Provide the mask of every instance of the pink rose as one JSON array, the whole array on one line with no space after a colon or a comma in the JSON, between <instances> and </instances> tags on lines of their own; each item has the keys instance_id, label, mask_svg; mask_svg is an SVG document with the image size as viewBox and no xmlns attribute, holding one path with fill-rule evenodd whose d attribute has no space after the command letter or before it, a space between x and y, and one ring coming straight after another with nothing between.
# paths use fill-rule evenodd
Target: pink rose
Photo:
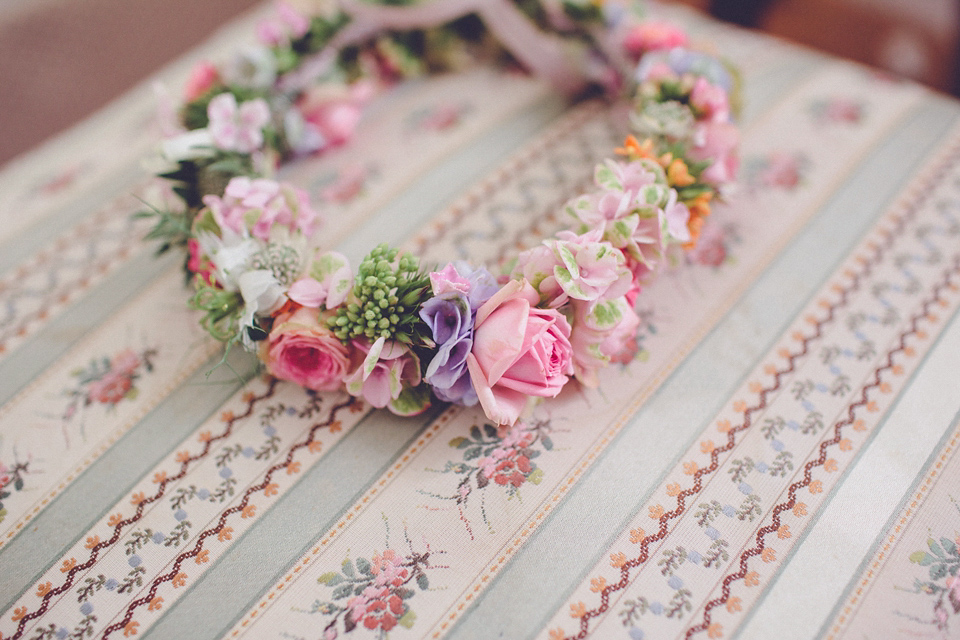
<instances>
[{"instance_id":1,"label":"pink rose","mask_svg":"<svg viewBox=\"0 0 960 640\"><path fill-rule=\"evenodd\" d=\"M557 395L573 373L570 327L564 316L554 309L539 309L535 307L539 299L537 292L526 280L511 280L477 310L473 349L467 357L468 368L481 405L488 418L500 424L512 424L517 420L529 396L552 397Z\"/></svg>"},{"instance_id":2,"label":"pink rose","mask_svg":"<svg viewBox=\"0 0 960 640\"><path fill-rule=\"evenodd\" d=\"M597 372L611 362L625 363L629 361L636 353L635 336L640 323L639 317L625 297L606 303L606 312L604 316L608 326L601 326L593 315L589 304L577 301L573 303L574 313L574 324L570 340L573 352L574 367L577 379L585 386L595 389L599 383Z\"/></svg>"},{"instance_id":3,"label":"pink rose","mask_svg":"<svg viewBox=\"0 0 960 640\"><path fill-rule=\"evenodd\" d=\"M261 358L266 364L268 372L277 378L291 381L306 388L319 391L335 390L341 386L349 368L349 354L347 348L319 318L315 310L302 308L287 316L279 316L262 348Z\"/></svg>"},{"instance_id":4,"label":"pink rose","mask_svg":"<svg viewBox=\"0 0 960 640\"><path fill-rule=\"evenodd\" d=\"M132 380L128 375L115 371L111 371L101 378L90 383L88 390L88 397L94 401L104 404L116 405L124 398L132 386Z\"/></svg>"},{"instance_id":5,"label":"pink rose","mask_svg":"<svg viewBox=\"0 0 960 640\"><path fill-rule=\"evenodd\" d=\"M203 95L219 81L219 74L215 66L208 62L204 61L196 64L191 71L184 90L186 101L191 102L197 99Z\"/></svg>"}]
</instances>

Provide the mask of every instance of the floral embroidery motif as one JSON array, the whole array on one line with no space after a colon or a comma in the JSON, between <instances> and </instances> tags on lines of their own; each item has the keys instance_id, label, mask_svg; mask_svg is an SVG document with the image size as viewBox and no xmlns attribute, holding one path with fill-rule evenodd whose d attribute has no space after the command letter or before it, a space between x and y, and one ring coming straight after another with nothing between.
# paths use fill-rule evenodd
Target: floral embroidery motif
<instances>
[{"instance_id":1,"label":"floral embroidery motif","mask_svg":"<svg viewBox=\"0 0 960 640\"><path fill-rule=\"evenodd\" d=\"M383 638L398 625L408 629L413 626L416 616L409 603L419 590L426 591L430 588L427 570L440 567L431 563L431 551L428 544L424 553L416 552L407 537L409 553L403 556L389 547L382 552L374 552L372 558L343 559L340 571L327 572L318 578L318 582L333 590L328 601L316 600L309 612L333 617L323 630L323 640L332 640L338 637L338 629L342 627L343 633L349 633L360 627L376 632L378 638Z\"/></svg>"},{"instance_id":2,"label":"floral embroidery motif","mask_svg":"<svg viewBox=\"0 0 960 640\"><path fill-rule=\"evenodd\" d=\"M105 357L91 360L87 366L73 371L71 375L77 379L77 386L63 393L71 398L61 418L66 422L71 421L80 409L96 403L106 405L108 409L112 409L125 399L132 400L138 396L138 390L135 383L144 372L153 372L153 359L156 355L156 349L146 349L138 353L128 348L116 354L111 358Z\"/></svg>"},{"instance_id":3,"label":"floral embroidery motif","mask_svg":"<svg viewBox=\"0 0 960 640\"><path fill-rule=\"evenodd\" d=\"M472 539L473 532L465 512L470 496L479 491L481 495L491 486L498 486L507 492L508 500L519 496L520 487L527 483L538 485L543 477L543 470L537 467L535 460L542 453L553 449L553 442L548 434L551 430L549 422L541 421L531 425L519 422L510 428L503 424L499 429L490 423L471 427L469 436L453 438L448 445L462 452L462 459L458 461L448 461L440 473L452 473L461 478L453 495L443 495L422 491L420 492L443 500L454 501ZM481 503L481 513L485 524L490 527L485 510Z\"/></svg>"},{"instance_id":4,"label":"floral embroidery motif","mask_svg":"<svg viewBox=\"0 0 960 640\"><path fill-rule=\"evenodd\" d=\"M911 616L912 620L935 626L938 631L946 633L949 629L950 617L960 615L960 550L960 535L953 540L942 536L939 541L932 537L927 539L927 549L914 551L909 557L909 561L923 567L929 567L929 579L915 578L911 589L905 589L917 594L923 594L933 600L933 618L929 620L919 620ZM960 512L960 506L953 500L955 508Z\"/></svg>"},{"instance_id":5,"label":"floral embroidery motif","mask_svg":"<svg viewBox=\"0 0 960 640\"><path fill-rule=\"evenodd\" d=\"M844 97L835 96L830 98L814 101L810 106L810 112L816 124L841 124L858 125L864 120L866 110L863 101Z\"/></svg>"},{"instance_id":6,"label":"floral embroidery motif","mask_svg":"<svg viewBox=\"0 0 960 640\"><path fill-rule=\"evenodd\" d=\"M12 468L8 467L0 460L0 523L4 520L7 514L7 510L3 506L3 501L12 495L12 491L21 491L24 487L24 482L23 475L28 472L28 463L15 463Z\"/></svg>"},{"instance_id":7,"label":"floral embroidery motif","mask_svg":"<svg viewBox=\"0 0 960 640\"><path fill-rule=\"evenodd\" d=\"M793 191L803 184L806 174L810 167L810 162L804 154L799 152L791 153L780 151L775 151L765 156L749 158L745 161L743 173L744 183L755 189L778 189L786 191Z\"/></svg>"},{"instance_id":8,"label":"floral embroidery motif","mask_svg":"<svg viewBox=\"0 0 960 640\"><path fill-rule=\"evenodd\" d=\"M715 269L728 264L735 264L737 258L732 255L732 247L741 242L741 238L738 227L734 222L723 225L711 225L703 233L696 247L686 254L687 261L700 266L711 267Z\"/></svg>"},{"instance_id":9,"label":"floral embroidery motif","mask_svg":"<svg viewBox=\"0 0 960 640\"><path fill-rule=\"evenodd\" d=\"M468 103L443 103L414 111L408 116L407 127L410 133L417 134L428 132L442 132L455 128L463 121L463 117L472 111L472 106Z\"/></svg>"}]
</instances>

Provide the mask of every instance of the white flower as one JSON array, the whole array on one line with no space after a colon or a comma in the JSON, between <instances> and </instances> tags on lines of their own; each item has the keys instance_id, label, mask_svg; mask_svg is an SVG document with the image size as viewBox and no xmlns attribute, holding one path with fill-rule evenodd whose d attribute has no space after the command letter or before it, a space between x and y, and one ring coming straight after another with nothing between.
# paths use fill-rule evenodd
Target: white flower
<instances>
[{"instance_id":1,"label":"white flower","mask_svg":"<svg viewBox=\"0 0 960 640\"><path fill-rule=\"evenodd\" d=\"M195 129L161 141L161 152L164 158L170 162L177 163L186 160L190 160L212 156L214 152L214 141L208 129Z\"/></svg>"},{"instance_id":2,"label":"white flower","mask_svg":"<svg viewBox=\"0 0 960 640\"><path fill-rule=\"evenodd\" d=\"M253 350L255 346L245 328L252 327L255 316L262 315L267 315L280 308L286 300L285 289L277 280L272 271L264 269L247 270L237 278L241 296L244 302L244 310L240 319L241 325L241 340L247 350Z\"/></svg>"},{"instance_id":3,"label":"white flower","mask_svg":"<svg viewBox=\"0 0 960 640\"><path fill-rule=\"evenodd\" d=\"M265 47L254 46L242 49L232 58L223 71L222 75L227 84L250 89L260 90L270 88L276 79L277 75L276 61L271 51Z\"/></svg>"}]
</instances>

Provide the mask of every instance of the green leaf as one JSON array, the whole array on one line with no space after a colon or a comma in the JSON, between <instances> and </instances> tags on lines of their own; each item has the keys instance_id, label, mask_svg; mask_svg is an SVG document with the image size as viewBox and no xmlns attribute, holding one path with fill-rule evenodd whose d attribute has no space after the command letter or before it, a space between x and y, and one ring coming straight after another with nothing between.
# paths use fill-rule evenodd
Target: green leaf
<instances>
[{"instance_id":1,"label":"green leaf","mask_svg":"<svg viewBox=\"0 0 960 640\"><path fill-rule=\"evenodd\" d=\"M910 562L924 566L928 565L932 562L933 558L927 553L921 550L918 550L909 555L909 560Z\"/></svg>"},{"instance_id":2,"label":"green leaf","mask_svg":"<svg viewBox=\"0 0 960 640\"><path fill-rule=\"evenodd\" d=\"M542 468L535 468L527 477L528 481L535 485L539 485L543 478L544 474Z\"/></svg>"},{"instance_id":3,"label":"green leaf","mask_svg":"<svg viewBox=\"0 0 960 640\"><path fill-rule=\"evenodd\" d=\"M457 437L450 440L449 445L451 447L459 449L463 448L468 445L469 441L465 437Z\"/></svg>"},{"instance_id":4,"label":"green leaf","mask_svg":"<svg viewBox=\"0 0 960 640\"><path fill-rule=\"evenodd\" d=\"M338 586L332 593L332 598L335 600L341 599L349 596L353 594L353 584L348 583Z\"/></svg>"},{"instance_id":5,"label":"green leaf","mask_svg":"<svg viewBox=\"0 0 960 640\"><path fill-rule=\"evenodd\" d=\"M541 437L541 443L544 449L548 451L552 450L554 445L551 438L545 435Z\"/></svg>"},{"instance_id":6,"label":"green leaf","mask_svg":"<svg viewBox=\"0 0 960 640\"><path fill-rule=\"evenodd\" d=\"M349 578L354 578L356 574L355 571L354 566L351 560L348 558L343 561L342 566L342 571L345 576Z\"/></svg>"},{"instance_id":7,"label":"green leaf","mask_svg":"<svg viewBox=\"0 0 960 640\"><path fill-rule=\"evenodd\" d=\"M932 581L937 581L943 578L947 575L947 565L942 563L938 563L931 566L930 571L930 576Z\"/></svg>"},{"instance_id":8,"label":"green leaf","mask_svg":"<svg viewBox=\"0 0 960 640\"><path fill-rule=\"evenodd\" d=\"M958 549L954 541L944 537L941 537L940 543L945 552L955 557L960 556L960 553L958 553Z\"/></svg>"},{"instance_id":9,"label":"green leaf","mask_svg":"<svg viewBox=\"0 0 960 640\"><path fill-rule=\"evenodd\" d=\"M371 563L367 560L363 558L356 559L356 566L358 570L362 573L366 575L372 575Z\"/></svg>"},{"instance_id":10,"label":"green leaf","mask_svg":"<svg viewBox=\"0 0 960 640\"><path fill-rule=\"evenodd\" d=\"M933 538L929 538L927 541L928 546L933 554L939 558L944 558L944 554L941 548Z\"/></svg>"},{"instance_id":11,"label":"green leaf","mask_svg":"<svg viewBox=\"0 0 960 640\"><path fill-rule=\"evenodd\" d=\"M409 384L404 384L399 396L389 404L390 410L397 415L404 416L412 416L420 414L430 406L431 402L431 393L428 385L422 384L412 388Z\"/></svg>"},{"instance_id":12,"label":"green leaf","mask_svg":"<svg viewBox=\"0 0 960 640\"><path fill-rule=\"evenodd\" d=\"M497 439L497 428L493 425L486 422L483 426L484 432L487 438L493 439Z\"/></svg>"},{"instance_id":13,"label":"green leaf","mask_svg":"<svg viewBox=\"0 0 960 640\"><path fill-rule=\"evenodd\" d=\"M409 629L413 626L416 619L416 616L412 609L408 609L408 611L398 620L398 624L404 628Z\"/></svg>"},{"instance_id":14,"label":"green leaf","mask_svg":"<svg viewBox=\"0 0 960 640\"><path fill-rule=\"evenodd\" d=\"M476 446L466 450L463 455L464 460L472 460L478 458L481 454L482 450L480 446Z\"/></svg>"},{"instance_id":15,"label":"green leaf","mask_svg":"<svg viewBox=\"0 0 960 640\"><path fill-rule=\"evenodd\" d=\"M429 586L429 581L427 575L422 573L417 576L417 583L418 587L422 590L427 590Z\"/></svg>"}]
</instances>

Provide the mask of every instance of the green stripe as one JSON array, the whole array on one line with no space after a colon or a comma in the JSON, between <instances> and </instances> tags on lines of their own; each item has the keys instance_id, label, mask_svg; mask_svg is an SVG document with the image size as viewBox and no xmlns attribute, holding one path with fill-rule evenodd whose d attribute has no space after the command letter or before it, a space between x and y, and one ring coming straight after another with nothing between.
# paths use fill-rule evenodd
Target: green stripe
<instances>
[{"instance_id":1,"label":"green stripe","mask_svg":"<svg viewBox=\"0 0 960 640\"><path fill-rule=\"evenodd\" d=\"M534 637L604 556L611 545L680 458L664 459L662 452L686 451L762 357L772 346L807 301L829 277L932 152L959 118L956 104L937 97L921 106L889 137L873 151L837 193L629 423L590 470L500 574L453 630L457 638L488 638L500 630L509 630L510 637Z\"/></svg>"}]
</instances>

